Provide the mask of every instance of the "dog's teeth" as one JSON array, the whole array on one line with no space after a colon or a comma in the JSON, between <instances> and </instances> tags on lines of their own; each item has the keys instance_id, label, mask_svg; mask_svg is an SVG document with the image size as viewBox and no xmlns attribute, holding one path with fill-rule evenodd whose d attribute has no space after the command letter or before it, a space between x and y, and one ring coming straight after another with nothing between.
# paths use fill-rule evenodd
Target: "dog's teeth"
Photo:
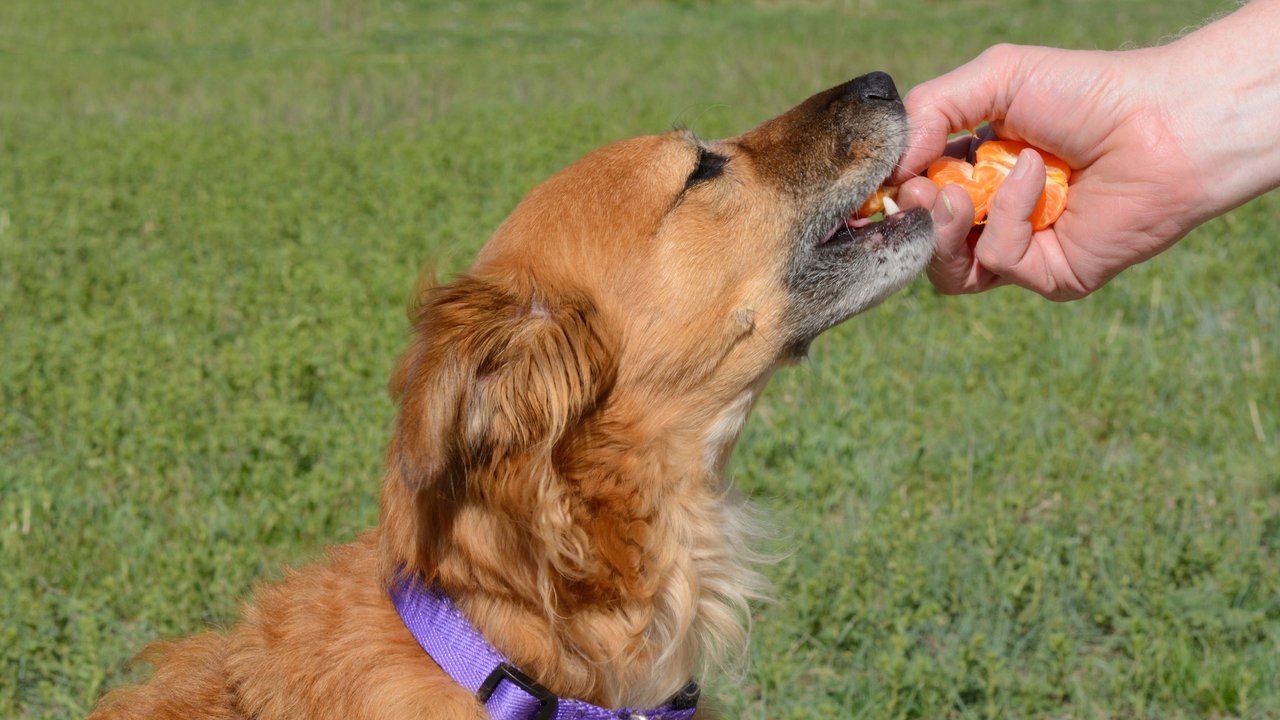
<instances>
[{"instance_id":1,"label":"dog's teeth","mask_svg":"<svg viewBox=\"0 0 1280 720\"><path fill-rule=\"evenodd\" d=\"M887 195L883 198L884 210L884 214L888 217L901 211L892 198Z\"/></svg>"}]
</instances>

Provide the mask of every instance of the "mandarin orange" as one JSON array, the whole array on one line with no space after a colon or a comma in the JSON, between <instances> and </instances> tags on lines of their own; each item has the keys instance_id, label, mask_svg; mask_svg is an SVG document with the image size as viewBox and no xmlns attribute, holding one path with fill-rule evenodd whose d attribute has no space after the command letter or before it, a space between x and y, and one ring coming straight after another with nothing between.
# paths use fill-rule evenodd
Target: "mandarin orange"
<instances>
[{"instance_id":1,"label":"mandarin orange","mask_svg":"<svg viewBox=\"0 0 1280 720\"><path fill-rule=\"evenodd\" d=\"M940 188L947 184L959 184L969 195L975 207L975 225L984 222L991 200L999 186L1012 169L1021 150L1028 148L1036 150L1044 160L1046 169L1046 185L1030 218L1034 230L1042 230L1055 223L1065 208L1071 169L1062 159L1025 143L1010 141L998 140L985 142L976 149L974 165L956 158L941 157L930 166L926 174Z\"/></svg>"}]
</instances>

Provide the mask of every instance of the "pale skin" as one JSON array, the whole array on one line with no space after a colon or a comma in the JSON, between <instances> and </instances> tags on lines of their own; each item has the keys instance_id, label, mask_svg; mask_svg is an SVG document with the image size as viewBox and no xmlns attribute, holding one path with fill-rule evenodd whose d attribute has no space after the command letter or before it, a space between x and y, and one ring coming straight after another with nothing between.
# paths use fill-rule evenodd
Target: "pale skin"
<instances>
[{"instance_id":1,"label":"pale skin","mask_svg":"<svg viewBox=\"0 0 1280 720\"><path fill-rule=\"evenodd\" d=\"M899 205L931 209L938 245L927 274L935 286L946 294L976 293L1012 283L1059 302L1088 296L1123 270L1168 249L1194 227L1280 186L1280 15L1280 0L1255 0L1230 15L1165 46L1122 52L1075 51L1012 45L995 46L956 70L917 86L904 99L913 127L909 148L889 183L900 184ZM973 203L959 186L938 187L920 175L941 154L964 155L977 141L967 137L948 143L948 135L987 122L998 137L1023 141L1062 157L1073 169L1066 210L1052 227L1033 233L1029 219L1044 184L1043 159L1027 149L993 199L985 226L972 227Z\"/></svg>"}]
</instances>

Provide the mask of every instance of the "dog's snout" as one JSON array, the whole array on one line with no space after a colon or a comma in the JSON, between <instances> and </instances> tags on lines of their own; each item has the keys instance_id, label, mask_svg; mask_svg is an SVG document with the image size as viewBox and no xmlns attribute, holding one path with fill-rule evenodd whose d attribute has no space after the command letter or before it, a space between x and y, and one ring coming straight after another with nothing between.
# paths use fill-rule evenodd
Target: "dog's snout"
<instances>
[{"instance_id":1,"label":"dog's snout","mask_svg":"<svg viewBox=\"0 0 1280 720\"><path fill-rule=\"evenodd\" d=\"M890 75L883 72L877 71L858 77L851 82L851 90L861 101L884 101L893 102L900 101L899 93Z\"/></svg>"},{"instance_id":2,"label":"dog's snout","mask_svg":"<svg viewBox=\"0 0 1280 720\"><path fill-rule=\"evenodd\" d=\"M892 78L885 72L873 72L852 79L812 96L791 110L768 121L735 140L758 167L768 169L763 174L795 194L822 192L839 177L859 163L871 170L886 162L892 164L896 156L871 163L867 161L906 136L905 110Z\"/></svg>"}]
</instances>

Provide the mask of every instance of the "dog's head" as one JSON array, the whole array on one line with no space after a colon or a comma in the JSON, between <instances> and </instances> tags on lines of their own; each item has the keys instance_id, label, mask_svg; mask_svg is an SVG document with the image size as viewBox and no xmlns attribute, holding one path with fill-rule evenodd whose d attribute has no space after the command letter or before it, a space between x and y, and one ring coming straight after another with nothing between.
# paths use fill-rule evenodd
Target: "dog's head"
<instances>
[{"instance_id":1,"label":"dog's head","mask_svg":"<svg viewBox=\"0 0 1280 720\"><path fill-rule=\"evenodd\" d=\"M673 505L685 511L721 491L718 472L756 396L777 366L801 355L820 332L878 303L920 273L933 249L928 212L915 210L851 229L845 221L886 178L904 150L908 122L889 76L875 72L813 96L797 107L736 138L706 142L686 130L622 141L592 152L534 189L495 233L467 274L455 282L423 292L414 314L417 335L391 385L402 404L390 452L383 518L387 566L410 567L457 585L480 585L493 592L554 598L605 602L661 591L656 545L697 532L673 527ZM450 567L449 556L462 544L466 560Z\"/></svg>"},{"instance_id":2,"label":"dog's head","mask_svg":"<svg viewBox=\"0 0 1280 720\"><path fill-rule=\"evenodd\" d=\"M761 366L802 354L816 334L876 304L916 275L932 249L929 217L924 211L897 216L877 225L852 228L843 222L884 181L903 151L908 124L893 81L885 73L872 73L811 97L796 108L736 138L705 142L686 130L620 142L592 153L533 190L486 246L471 273L508 285L518 276L547 288L574 288L591 299L628 341L628 353L620 357L688 379L691 370L669 356L674 348L687 349L697 364L719 361L726 345L744 344L736 353L755 356Z\"/></svg>"}]
</instances>

